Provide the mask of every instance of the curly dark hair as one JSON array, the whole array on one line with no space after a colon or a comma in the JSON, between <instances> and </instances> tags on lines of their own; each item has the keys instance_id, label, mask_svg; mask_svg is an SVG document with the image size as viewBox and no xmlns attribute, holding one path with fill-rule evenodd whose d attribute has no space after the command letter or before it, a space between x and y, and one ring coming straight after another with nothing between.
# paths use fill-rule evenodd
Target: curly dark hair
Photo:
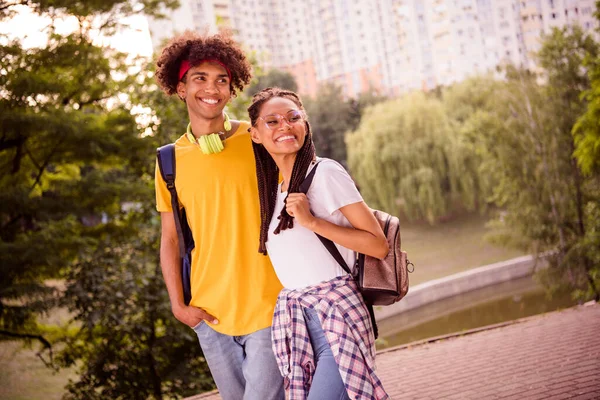
<instances>
[{"instance_id":1,"label":"curly dark hair","mask_svg":"<svg viewBox=\"0 0 600 400\"><path fill-rule=\"evenodd\" d=\"M176 93L179 80L179 71L182 60L188 60L192 66L198 65L202 60L209 59L217 60L228 67L231 74L230 90L232 96L236 96L236 90L242 91L245 85L249 83L252 77L251 66L247 58L238 43L234 41L230 32L226 31L213 35L202 35L196 32L188 30L182 34L173 38L162 51L157 61L156 78L160 86L166 94L171 95ZM182 79L185 83L187 73Z\"/></svg>"},{"instance_id":2,"label":"curly dark hair","mask_svg":"<svg viewBox=\"0 0 600 400\"><path fill-rule=\"evenodd\" d=\"M252 143L255 156L259 195L261 223L259 245L259 252L266 256L267 252L265 244L268 238L268 229L274 212L277 195L279 175L279 170L273 159L262 144ZM288 187L288 193L297 193L307 173L309 165L316 157L315 147L312 141L312 135L310 125L305 117L307 134L303 145L297 153ZM255 126L263 105L270 99L278 97L289 99L295 103L300 110L305 110L299 96L294 92L274 87L269 87L260 91L253 96L252 102L248 109L251 126ZM284 207L279 216L279 223L273 234L278 234L282 230L293 228L293 218L289 215Z\"/></svg>"}]
</instances>

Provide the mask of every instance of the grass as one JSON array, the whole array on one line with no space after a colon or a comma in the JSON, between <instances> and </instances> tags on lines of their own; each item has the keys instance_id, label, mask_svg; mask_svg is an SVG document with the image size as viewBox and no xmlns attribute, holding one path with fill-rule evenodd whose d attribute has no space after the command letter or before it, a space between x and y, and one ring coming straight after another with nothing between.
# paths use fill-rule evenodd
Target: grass
<instances>
[{"instance_id":1,"label":"grass","mask_svg":"<svg viewBox=\"0 0 600 400\"><path fill-rule=\"evenodd\" d=\"M402 224L402 247L409 253L409 258L415 265L415 272L410 275L411 286L430 280L449 275L483 265L516 257L523 254L517 251L494 246L484 241L483 236L487 233L484 216L470 215L457 220L434 226ZM64 387L68 380L77 378L73 371L62 371L56 375L37 358L35 349L23 349L21 345L15 342L0 342L0 399L21 400L59 400L64 392ZM65 320L64 311L59 311L43 322L50 323L58 323Z\"/></svg>"},{"instance_id":2,"label":"grass","mask_svg":"<svg viewBox=\"0 0 600 400\"><path fill-rule=\"evenodd\" d=\"M522 252L493 245L484 240L484 236L489 230L485 228L486 218L478 215L469 215L460 219L433 226L403 224L401 229L402 241L402 247L408 254L409 259L415 266L415 271L410 276L410 282L411 286L431 280L450 275L480 266L521 256Z\"/></svg>"},{"instance_id":3,"label":"grass","mask_svg":"<svg viewBox=\"0 0 600 400\"><path fill-rule=\"evenodd\" d=\"M69 379L76 379L74 371L63 371L55 373L44 365L36 354L37 343L32 349L24 349L22 343L16 342L0 342L0 399L13 400L59 400L64 392L64 388Z\"/></svg>"}]
</instances>

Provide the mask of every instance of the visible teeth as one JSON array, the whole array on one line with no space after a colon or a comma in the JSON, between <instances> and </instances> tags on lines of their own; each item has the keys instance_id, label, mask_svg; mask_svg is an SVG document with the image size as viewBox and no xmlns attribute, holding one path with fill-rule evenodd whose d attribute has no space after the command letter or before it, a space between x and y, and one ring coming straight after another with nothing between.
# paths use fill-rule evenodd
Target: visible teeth
<instances>
[{"instance_id":1,"label":"visible teeth","mask_svg":"<svg viewBox=\"0 0 600 400\"><path fill-rule=\"evenodd\" d=\"M294 136L289 135L287 136L283 136L277 139L277 143L278 142L290 139L294 139Z\"/></svg>"},{"instance_id":2,"label":"visible teeth","mask_svg":"<svg viewBox=\"0 0 600 400\"><path fill-rule=\"evenodd\" d=\"M214 99L202 99L202 101L210 104L214 104L218 103L218 100Z\"/></svg>"}]
</instances>

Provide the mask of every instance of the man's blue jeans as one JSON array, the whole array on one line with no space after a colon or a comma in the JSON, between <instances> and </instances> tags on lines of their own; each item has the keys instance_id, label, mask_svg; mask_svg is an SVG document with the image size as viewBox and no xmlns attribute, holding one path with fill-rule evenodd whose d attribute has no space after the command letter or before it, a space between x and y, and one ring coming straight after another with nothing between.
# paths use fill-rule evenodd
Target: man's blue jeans
<instances>
[{"instance_id":1,"label":"man's blue jeans","mask_svg":"<svg viewBox=\"0 0 600 400\"><path fill-rule=\"evenodd\" d=\"M193 328L199 339L200 344L214 380L223 400L283 400L285 396L283 385L283 379L278 368L272 348L271 335L271 327L247 335L239 336L231 336L218 333L205 323L201 323Z\"/></svg>"}]
</instances>

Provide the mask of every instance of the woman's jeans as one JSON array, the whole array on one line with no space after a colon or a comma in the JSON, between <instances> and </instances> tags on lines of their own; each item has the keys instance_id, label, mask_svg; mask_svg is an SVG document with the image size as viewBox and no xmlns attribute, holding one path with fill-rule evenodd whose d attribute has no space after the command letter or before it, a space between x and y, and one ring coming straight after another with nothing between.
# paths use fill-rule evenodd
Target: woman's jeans
<instances>
[{"instance_id":1,"label":"woman's jeans","mask_svg":"<svg viewBox=\"0 0 600 400\"><path fill-rule=\"evenodd\" d=\"M278 368L271 344L271 327L247 335L237 336L231 336L218 333L205 323L202 322L193 329L196 333L213 378L223 400L283 400L285 394L283 386L283 379Z\"/></svg>"},{"instance_id":2,"label":"woman's jeans","mask_svg":"<svg viewBox=\"0 0 600 400\"><path fill-rule=\"evenodd\" d=\"M312 309L304 308L304 315L307 328L314 354L316 367L308 397L308 400L349 400L349 399L336 362L329 344L323 331L316 311Z\"/></svg>"}]
</instances>

